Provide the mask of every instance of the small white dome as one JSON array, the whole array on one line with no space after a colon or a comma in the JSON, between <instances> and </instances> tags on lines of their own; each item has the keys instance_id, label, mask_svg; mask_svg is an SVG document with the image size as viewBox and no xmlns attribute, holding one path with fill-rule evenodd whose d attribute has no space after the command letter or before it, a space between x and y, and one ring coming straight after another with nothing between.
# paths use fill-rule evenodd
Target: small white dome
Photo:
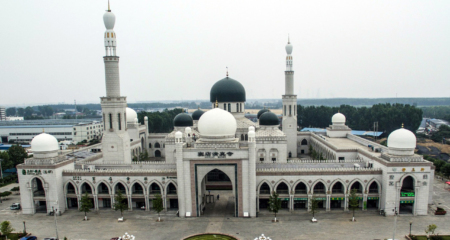
<instances>
[{"instance_id":1,"label":"small white dome","mask_svg":"<svg viewBox=\"0 0 450 240\"><path fill-rule=\"evenodd\" d=\"M253 126L251 126L248 128L250 133L250 131L255 131L255 127Z\"/></svg>"},{"instance_id":2,"label":"small white dome","mask_svg":"<svg viewBox=\"0 0 450 240\"><path fill-rule=\"evenodd\" d=\"M147 121L148 119L147 115L146 117L145 115L144 120Z\"/></svg>"},{"instance_id":3,"label":"small white dome","mask_svg":"<svg viewBox=\"0 0 450 240\"><path fill-rule=\"evenodd\" d=\"M175 138L182 138L182 133L179 131L178 130L175 134Z\"/></svg>"},{"instance_id":4,"label":"small white dome","mask_svg":"<svg viewBox=\"0 0 450 240\"><path fill-rule=\"evenodd\" d=\"M185 133L190 134L191 132L191 128L190 127L186 127L185 129Z\"/></svg>"},{"instance_id":5,"label":"small white dome","mask_svg":"<svg viewBox=\"0 0 450 240\"><path fill-rule=\"evenodd\" d=\"M53 136L49 134L45 133L41 133L33 138L31 142L31 150L34 152L44 152L55 151L59 150L59 147L57 139Z\"/></svg>"},{"instance_id":6,"label":"small white dome","mask_svg":"<svg viewBox=\"0 0 450 240\"><path fill-rule=\"evenodd\" d=\"M127 123L134 123L136 118L137 118L137 112L132 109L127 107L126 110L126 119Z\"/></svg>"},{"instance_id":7,"label":"small white dome","mask_svg":"<svg viewBox=\"0 0 450 240\"><path fill-rule=\"evenodd\" d=\"M249 131L248 133L248 137L251 138L255 138L256 134L255 135L255 131Z\"/></svg>"},{"instance_id":8,"label":"small white dome","mask_svg":"<svg viewBox=\"0 0 450 240\"><path fill-rule=\"evenodd\" d=\"M237 128L236 120L232 114L219 108L215 108L208 111L201 116L198 123L198 128L201 136L210 137L215 137L228 136L226 137L234 136Z\"/></svg>"},{"instance_id":9,"label":"small white dome","mask_svg":"<svg viewBox=\"0 0 450 240\"><path fill-rule=\"evenodd\" d=\"M289 41L285 48L288 55L289 53L289 55L292 54L293 48L293 47L290 43Z\"/></svg>"},{"instance_id":10,"label":"small white dome","mask_svg":"<svg viewBox=\"0 0 450 240\"><path fill-rule=\"evenodd\" d=\"M333 115L332 118L332 123L335 124L345 124L346 120L346 117L341 113L337 113Z\"/></svg>"},{"instance_id":11,"label":"small white dome","mask_svg":"<svg viewBox=\"0 0 450 240\"><path fill-rule=\"evenodd\" d=\"M115 16L112 12L108 11L103 15L104 24L106 29L110 30L114 28L115 22Z\"/></svg>"},{"instance_id":12,"label":"small white dome","mask_svg":"<svg viewBox=\"0 0 450 240\"><path fill-rule=\"evenodd\" d=\"M416 145L416 136L410 131L406 129L402 128L399 129L394 131L389 135L387 141L388 148L412 149L415 149Z\"/></svg>"}]
</instances>

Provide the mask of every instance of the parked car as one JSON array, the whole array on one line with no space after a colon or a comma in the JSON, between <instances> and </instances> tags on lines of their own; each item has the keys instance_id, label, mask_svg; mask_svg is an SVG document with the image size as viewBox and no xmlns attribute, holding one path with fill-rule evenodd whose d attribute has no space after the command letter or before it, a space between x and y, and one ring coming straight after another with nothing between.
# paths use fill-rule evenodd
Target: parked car
<instances>
[{"instance_id":1,"label":"parked car","mask_svg":"<svg viewBox=\"0 0 450 240\"><path fill-rule=\"evenodd\" d=\"M26 236L28 237L23 237L19 239L21 240L37 240L37 237L35 236Z\"/></svg>"},{"instance_id":2,"label":"parked car","mask_svg":"<svg viewBox=\"0 0 450 240\"><path fill-rule=\"evenodd\" d=\"M21 208L20 204L18 203L13 203L10 207L11 210L20 210Z\"/></svg>"}]
</instances>

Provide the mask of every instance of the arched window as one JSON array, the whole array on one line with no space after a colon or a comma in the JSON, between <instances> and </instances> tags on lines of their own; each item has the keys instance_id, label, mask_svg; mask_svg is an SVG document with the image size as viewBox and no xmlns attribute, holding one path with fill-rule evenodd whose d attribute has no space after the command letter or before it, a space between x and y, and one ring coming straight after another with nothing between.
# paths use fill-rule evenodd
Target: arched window
<instances>
[{"instance_id":1,"label":"arched window","mask_svg":"<svg viewBox=\"0 0 450 240\"><path fill-rule=\"evenodd\" d=\"M358 182L354 182L356 183L353 183L350 189L351 190L357 189L356 190L357 193L362 193L363 189L361 184Z\"/></svg>"},{"instance_id":2,"label":"arched window","mask_svg":"<svg viewBox=\"0 0 450 240\"><path fill-rule=\"evenodd\" d=\"M289 193L288 186L283 182L281 183L277 186L276 192L279 194L287 194Z\"/></svg>"},{"instance_id":3,"label":"arched window","mask_svg":"<svg viewBox=\"0 0 450 240\"><path fill-rule=\"evenodd\" d=\"M284 107L284 114L286 117L286 104Z\"/></svg>"},{"instance_id":4,"label":"arched window","mask_svg":"<svg viewBox=\"0 0 450 240\"><path fill-rule=\"evenodd\" d=\"M240 112L243 112L242 103L240 103Z\"/></svg>"},{"instance_id":5,"label":"arched window","mask_svg":"<svg viewBox=\"0 0 450 240\"><path fill-rule=\"evenodd\" d=\"M149 148L152 148L152 144L150 142L149 144Z\"/></svg>"},{"instance_id":6,"label":"arched window","mask_svg":"<svg viewBox=\"0 0 450 240\"><path fill-rule=\"evenodd\" d=\"M110 194L109 191L109 189L106 184L102 182L102 183L99 184L98 189L98 194Z\"/></svg>"},{"instance_id":7,"label":"arched window","mask_svg":"<svg viewBox=\"0 0 450 240\"><path fill-rule=\"evenodd\" d=\"M169 183L167 191L167 194L177 194L177 190L174 184L173 183Z\"/></svg>"},{"instance_id":8,"label":"arched window","mask_svg":"<svg viewBox=\"0 0 450 240\"><path fill-rule=\"evenodd\" d=\"M120 182L116 184L115 189L115 193L117 193L119 191L125 195L126 195L126 190L125 186L121 183Z\"/></svg>"},{"instance_id":9,"label":"arched window","mask_svg":"<svg viewBox=\"0 0 450 240\"><path fill-rule=\"evenodd\" d=\"M150 186L149 190L149 194L161 194L161 190L158 184L154 183L153 182Z\"/></svg>"},{"instance_id":10,"label":"arched window","mask_svg":"<svg viewBox=\"0 0 450 240\"><path fill-rule=\"evenodd\" d=\"M105 115L104 113L103 116L103 122L106 122ZM103 125L104 130L106 130L106 124Z\"/></svg>"},{"instance_id":11,"label":"arched window","mask_svg":"<svg viewBox=\"0 0 450 240\"><path fill-rule=\"evenodd\" d=\"M307 145L308 144L306 139L304 139L301 141L301 145Z\"/></svg>"},{"instance_id":12,"label":"arched window","mask_svg":"<svg viewBox=\"0 0 450 240\"><path fill-rule=\"evenodd\" d=\"M156 150L155 153L155 157L161 157L161 152L158 150Z\"/></svg>"},{"instance_id":13,"label":"arched window","mask_svg":"<svg viewBox=\"0 0 450 240\"><path fill-rule=\"evenodd\" d=\"M132 194L144 194L142 185L136 182L137 183L134 183L131 189L132 190Z\"/></svg>"},{"instance_id":14,"label":"arched window","mask_svg":"<svg viewBox=\"0 0 450 240\"><path fill-rule=\"evenodd\" d=\"M226 103L224 103L224 110L227 110Z\"/></svg>"},{"instance_id":15,"label":"arched window","mask_svg":"<svg viewBox=\"0 0 450 240\"><path fill-rule=\"evenodd\" d=\"M299 182L295 188L295 194L307 194L307 189L306 185L302 182L300 182L300 184Z\"/></svg>"},{"instance_id":16,"label":"arched window","mask_svg":"<svg viewBox=\"0 0 450 240\"><path fill-rule=\"evenodd\" d=\"M121 130L121 117L119 112L118 115L118 129Z\"/></svg>"},{"instance_id":17,"label":"arched window","mask_svg":"<svg viewBox=\"0 0 450 240\"><path fill-rule=\"evenodd\" d=\"M289 115L292 115L292 111L291 113L292 110L291 107L293 106L289 105Z\"/></svg>"},{"instance_id":18,"label":"arched window","mask_svg":"<svg viewBox=\"0 0 450 240\"><path fill-rule=\"evenodd\" d=\"M160 148L160 146L161 148L160 143L156 142L154 146L156 148Z\"/></svg>"},{"instance_id":19,"label":"arched window","mask_svg":"<svg viewBox=\"0 0 450 240\"><path fill-rule=\"evenodd\" d=\"M108 128L113 129L112 120L112 114L109 114L109 125L110 127Z\"/></svg>"},{"instance_id":20,"label":"arched window","mask_svg":"<svg viewBox=\"0 0 450 240\"><path fill-rule=\"evenodd\" d=\"M245 134L245 141L248 141L248 134Z\"/></svg>"},{"instance_id":21,"label":"arched window","mask_svg":"<svg viewBox=\"0 0 450 240\"><path fill-rule=\"evenodd\" d=\"M337 182L333 185L332 189L332 193L344 193L344 187L342 183L341 182Z\"/></svg>"},{"instance_id":22,"label":"arched window","mask_svg":"<svg viewBox=\"0 0 450 240\"><path fill-rule=\"evenodd\" d=\"M270 194L270 188L268 184L267 183L263 183L260 188L260 194Z\"/></svg>"},{"instance_id":23,"label":"arched window","mask_svg":"<svg viewBox=\"0 0 450 240\"><path fill-rule=\"evenodd\" d=\"M369 187L369 193L378 193L378 185L374 180L374 183L373 181Z\"/></svg>"},{"instance_id":24,"label":"arched window","mask_svg":"<svg viewBox=\"0 0 450 240\"><path fill-rule=\"evenodd\" d=\"M89 193L87 194L92 194L92 189L90 185L86 183L83 183L81 187L81 190L82 194Z\"/></svg>"},{"instance_id":25,"label":"arched window","mask_svg":"<svg viewBox=\"0 0 450 240\"><path fill-rule=\"evenodd\" d=\"M241 141L244 141L244 136L245 135L241 134Z\"/></svg>"},{"instance_id":26,"label":"arched window","mask_svg":"<svg viewBox=\"0 0 450 240\"><path fill-rule=\"evenodd\" d=\"M236 112L239 112L239 103L236 103Z\"/></svg>"},{"instance_id":27,"label":"arched window","mask_svg":"<svg viewBox=\"0 0 450 240\"><path fill-rule=\"evenodd\" d=\"M67 186L67 194L76 194L75 188L73 184L69 182Z\"/></svg>"},{"instance_id":28,"label":"arched window","mask_svg":"<svg viewBox=\"0 0 450 240\"><path fill-rule=\"evenodd\" d=\"M323 183L322 182L318 182L314 187L314 194L321 194L325 193L325 187Z\"/></svg>"}]
</instances>

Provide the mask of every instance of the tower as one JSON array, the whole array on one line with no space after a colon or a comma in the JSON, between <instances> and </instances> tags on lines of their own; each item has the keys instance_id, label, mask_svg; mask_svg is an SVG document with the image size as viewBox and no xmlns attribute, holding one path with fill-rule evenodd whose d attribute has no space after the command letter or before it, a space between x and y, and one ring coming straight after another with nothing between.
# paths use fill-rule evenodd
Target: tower
<instances>
[{"instance_id":1,"label":"tower","mask_svg":"<svg viewBox=\"0 0 450 240\"><path fill-rule=\"evenodd\" d=\"M116 162L131 163L130 139L126 126L126 110L127 104L126 97L120 95L119 61L119 58L116 54L116 35L113 29L115 22L115 15L111 12L108 1L108 9L103 16L104 23L106 30L104 34L105 54L104 58L105 70L106 97L101 97L101 103L104 125L104 132L102 140L102 144L103 158L105 162Z\"/></svg>"},{"instance_id":2,"label":"tower","mask_svg":"<svg viewBox=\"0 0 450 240\"><path fill-rule=\"evenodd\" d=\"M282 96L283 110L282 131L286 134L287 138L287 156L290 158L297 157L297 101L297 97L294 93L294 82L293 59L291 55L293 48L288 38L288 43L285 48L287 53L286 61L285 82L285 94Z\"/></svg>"}]
</instances>

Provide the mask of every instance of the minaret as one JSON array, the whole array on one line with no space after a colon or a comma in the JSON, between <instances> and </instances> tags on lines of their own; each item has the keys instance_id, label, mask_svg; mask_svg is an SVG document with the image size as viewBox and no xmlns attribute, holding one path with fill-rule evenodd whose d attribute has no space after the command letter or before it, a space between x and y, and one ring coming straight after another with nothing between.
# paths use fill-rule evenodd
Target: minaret
<instances>
[{"instance_id":1,"label":"minaret","mask_svg":"<svg viewBox=\"0 0 450 240\"><path fill-rule=\"evenodd\" d=\"M297 97L294 93L294 78L293 63L292 52L293 48L288 37L288 43L285 48L287 53L286 61L285 82L285 95L282 96L283 110L282 131L286 134L287 138L287 154L288 158L292 158L297 157Z\"/></svg>"},{"instance_id":2,"label":"minaret","mask_svg":"<svg viewBox=\"0 0 450 240\"><path fill-rule=\"evenodd\" d=\"M116 54L116 35L113 29L115 22L115 15L111 12L108 1L108 9L103 16L104 23L106 28L104 35L105 53L104 59L105 69L106 97L101 97L101 103L103 115L104 127L104 132L102 140L102 144L103 160L106 162L116 162L131 163L130 138L127 131L126 114L127 101L125 96L120 95L119 59L119 58Z\"/></svg>"}]
</instances>

